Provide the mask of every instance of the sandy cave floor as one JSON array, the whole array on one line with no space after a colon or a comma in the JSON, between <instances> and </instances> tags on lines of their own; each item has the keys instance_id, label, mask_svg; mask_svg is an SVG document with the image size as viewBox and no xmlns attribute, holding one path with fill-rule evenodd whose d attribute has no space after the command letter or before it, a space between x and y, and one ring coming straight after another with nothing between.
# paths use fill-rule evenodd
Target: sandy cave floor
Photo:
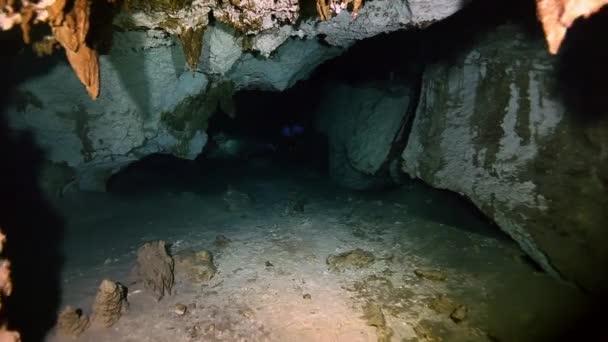
<instances>
[{"instance_id":1,"label":"sandy cave floor","mask_svg":"<svg viewBox=\"0 0 608 342\"><path fill-rule=\"evenodd\" d=\"M139 173L130 195L99 193L71 193L57 203L68 223L65 245L64 289L63 302L89 311L99 282L106 277L129 287L129 310L113 327L88 329L77 341L377 341L386 336L386 341L533 341L555 340L561 326L573 321L585 303L578 291L537 271L525 261L516 245L471 212L470 207L453 197L414 182L388 192L364 193L341 190L313 171L287 169L259 159L228 172L220 168L213 174L198 175ZM206 249L212 252L218 271L208 283L195 284L177 276L173 295L156 302L135 279L132 272L137 248L145 242L164 238L170 244L172 254L187 248ZM328 256L357 248L374 253L375 260L370 266L339 271L329 269L326 260ZM222 195L229 184L254 198L250 207L229 211ZM467 317L456 324L436 301L439 297L467 306ZM439 270L447 279L440 281L422 278L413 273L417 268ZM286 213L285 209L293 195L305 200L304 212ZM222 248L213 243L219 234L232 240ZM189 306L183 317L174 312L177 303ZM49 341L74 341L52 332ZM385 318L379 323L378 310Z\"/></svg>"}]
</instances>

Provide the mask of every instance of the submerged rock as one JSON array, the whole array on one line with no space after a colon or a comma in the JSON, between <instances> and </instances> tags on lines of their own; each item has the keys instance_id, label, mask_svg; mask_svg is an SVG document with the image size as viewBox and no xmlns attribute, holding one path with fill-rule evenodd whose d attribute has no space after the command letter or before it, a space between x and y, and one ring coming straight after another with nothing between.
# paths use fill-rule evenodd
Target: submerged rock
<instances>
[{"instance_id":1,"label":"submerged rock","mask_svg":"<svg viewBox=\"0 0 608 342\"><path fill-rule=\"evenodd\" d=\"M127 296L127 288L121 284L105 279L100 284L93 306L92 320L93 324L105 327L109 327L115 324L121 317L122 313L126 311L128 307Z\"/></svg>"},{"instance_id":2,"label":"submerged rock","mask_svg":"<svg viewBox=\"0 0 608 342\"><path fill-rule=\"evenodd\" d=\"M328 256L326 262L332 270L336 270L340 271L345 269L354 268L362 268L366 267L370 265L375 261L375 257L372 253L358 248L354 250L345 252L337 255L332 255Z\"/></svg>"},{"instance_id":3,"label":"submerged rock","mask_svg":"<svg viewBox=\"0 0 608 342\"><path fill-rule=\"evenodd\" d=\"M137 255L137 273L140 280L143 281L144 287L155 295L156 299L159 300L163 298L165 294L171 294L172 289L174 282L174 259L167 253L166 241L162 241L150 242L145 244L139 248Z\"/></svg>"},{"instance_id":4,"label":"submerged rock","mask_svg":"<svg viewBox=\"0 0 608 342\"><path fill-rule=\"evenodd\" d=\"M66 306L60 313L58 317L57 326L57 330L59 334L74 337L78 337L88 328L90 324L89 317L83 313L81 309L74 308L70 306Z\"/></svg>"},{"instance_id":5,"label":"submerged rock","mask_svg":"<svg viewBox=\"0 0 608 342\"><path fill-rule=\"evenodd\" d=\"M392 337L393 333L392 329L386 325L386 320L383 312L381 308L377 305L373 303L368 303L363 307L364 313L364 317L369 325L375 327L377 330L378 342L390 342Z\"/></svg>"},{"instance_id":6,"label":"submerged rock","mask_svg":"<svg viewBox=\"0 0 608 342\"><path fill-rule=\"evenodd\" d=\"M439 270L433 269L416 269L415 271L414 269L414 274L419 277L422 278L435 281L443 281L447 279L447 277L445 273Z\"/></svg>"},{"instance_id":7,"label":"submerged rock","mask_svg":"<svg viewBox=\"0 0 608 342\"><path fill-rule=\"evenodd\" d=\"M177 303L174 307L174 313L179 316L181 316L185 315L188 309L189 308L185 305L181 303Z\"/></svg>"},{"instance_id":8,"label":"submerged rock","mask_svg":"<svg viewBox=\"0 0 608 342\"><path fill-rule=\"evenodd\" d=\"M354 87L346 84L334 84L327 86L326 96L321 99L320 109L317 114L319 130L329 137L329 171L333 180L346 187L359 190L384 186L392 182L388 168L392 160L400 158L397 151L392 149L394 145L403 145L406 138L401 131L414 112L417 91L415 87L406 83L385 82Z\"/></svg>"},{"instance_id":9,"label":"submerged rock","mask_svg":"<svg viewBox=\"0 0 608 342\"><path fill-rule=\"evenodd\" d=\"M429 307L436 312L442 314L448 315L455 323L459 323L465 319L466 319L468 312L468 307L465 305L457 302L451 298L445 295L441 295L432 299L429 303Z\"/></svg>"},{"instance_id":10,"label":"submerged rock","mask_svg":"<svg viewBox=\"0 0 608 342\"><path fill-rule=\"evenodd\" d=\"M608 287L608 273L596 271L608 265L608 234L604 231L608 220L608 142L608 115L599 115L592 120L582 120L588 113L576 103L567 102L565 96L576 89L560 90L564 85L556 76L558 69L546 51L542 38L534 39L517 27L504 26L480 37L475 43L446 60L426 66L422 84L421 97L407 146L403 153L403 170L413 177L420 178L432 186L457 192L467 197L517 242L523 250L550 274L571 280L589 291L602 292Z\"/></svg>"},{"instance_id":11,"label":"submerged rock","mask_svg":"<svg viewBox=\"0 0 608 342\"><path fill-rule=\"evenodd\" d=\"M465 320L468 314L468 307L463 304L460 304L451 312L450 317L455 323L459 323L464 320Z\"/></svg>"},{"instance_id":12,"label":"submerged rock","mask_svg":"<svg viewBox=\"0 0 608 342\"><path fill-rule=\"evenodd\" d=\"M217 269L213 262L213 256L209 251L205 250L196 251L192 250L185 250L175 254L175 270L177 275L196 283L206 282L213 278L217 270Z\"/></svg>"}]
</instances>

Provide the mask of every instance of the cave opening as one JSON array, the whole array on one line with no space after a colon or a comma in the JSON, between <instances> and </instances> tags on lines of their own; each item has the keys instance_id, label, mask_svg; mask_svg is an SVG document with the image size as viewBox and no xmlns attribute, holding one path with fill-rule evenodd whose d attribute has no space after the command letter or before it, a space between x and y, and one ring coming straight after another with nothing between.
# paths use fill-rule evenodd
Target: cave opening
<instances>
[{"instance_id":1,"label":"cave opening","mask_svg":"<svg viewBox=\"0 0 608 342\"><path fill-rule=\"evenodd\" d=\"M560 200L555 192L576 190L552 163L563 143L543 136L558 131L569 137L582 137L595 153L603 136L599 131L569 133L559 123L546 54L531 3L520 1L498 5L477 2L432 25L424 22L390 33L382 33L341 46L329 28L306 40L294 32L265 57L262 44L212 20L202 51L211 56L191 71L181 73L186 57L178 40L158 28L117 31L114 43L120 48L107 59L99 107L87 99L56 96L58 90L37 79L14 92L15 116L8 115L6 154L15 165L25 164L41 172L9 186L40 181L41 189L25 187L14 207L29 197L46 198L49 212L60 214L64 222L40 209L40 220L50 222L40 254L54 257L45 271L59 277L45 307L46 323L58 313L60 321L46 339L59 342L78 334L83 341L131 340L186 341L558 341L584 320L590 297L578 288L588 279L556 252L564 242L552 240L554 231L562 240L572 233L539 213ZM104 278L117 282L113 295L131 303L129 311L114 312L113 329L88 328L88 319L95 323ZM39 76L62 81L61 65L45 65L43 75L21 75L17 84ZM564 171L567 175L582 174L595 155L584 151L585 160ZM598 205L571 209L588 222L597 217ZM10 153L12 143L33 156L29 161ZM591 182L581 187L586 197L596 198ZM42 131L18 139L13 133L25 129ZM356 28L357 22L350 15L335 19ZM365 5L372 9L385 1L377 0ZM366 19L366 6L359 15Z\"/></svg>"}]
</instances>

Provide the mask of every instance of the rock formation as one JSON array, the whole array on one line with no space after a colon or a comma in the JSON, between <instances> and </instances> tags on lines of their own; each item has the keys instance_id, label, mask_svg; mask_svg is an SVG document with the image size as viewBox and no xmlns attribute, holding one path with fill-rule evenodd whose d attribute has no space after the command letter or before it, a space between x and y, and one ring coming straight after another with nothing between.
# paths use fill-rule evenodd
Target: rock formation
<instances>
[{"instance_id":1,"label":"rock formation","mask_svg":"<svg viewBox=\"0 0 608 342\"><path fill-rule=\"evenodd\" d=\"M387 170L391 161L399 159L398 150L394 150L394 145L403 147L403 143L406 138L403 134L405 125L411 118L416 102L416 88L410 85L387 81L363 86L354 86L343 84L334 84L327 86L326 95L322 100L318 114L319 122L319 129L327 135L329 140L329 171L333 179L340 184L353 189L365 189L382 186L392 183Z\"/></svg>"},{"instance_id":2,"label":"rock formation","mask_svg":"<svg viewBox=\"0 0 608 342\"><path fill-rule=\"evenodd\" d=\"M111 25L120 29L113 32L111 51L101 54L98 65L100 97L95 101L91 100L68 64L54 59L43 73L27 75L27 79L12 87L12 102L6 110L13 128L33 130L38 142L46 151L50 162L59 164L66 163L74 175L74 189L103 191L108 177L130 163L153 153L170 153L183 158L194 158L207 143L207 120L219 106L224 112L234 91L245 89L284 90L308 76L321 63L340 54L356 41L396 30L426 25L449 16L463 7L466 2L453 0L412 0L406 1L378 0L364 4L355 20L345 11L321 23L315 16L308 18L295 0L263 1L214 2L206 0L184 1L150 1L128 0ZM21 55L9 72L16 70L21 73L39 61ZM3 6L0 17L4 20L17 12L8 13ZM93 76L97 72L85 70L81 73ZM215 23L208 23L210 13L216 19ZM95 93L93 81L85 81Z\"/></svg>"},{"instance_id":3,"label":"rock formation","mask_svg":"<svg viewBox=\"0 0 608 342\"><path fill-rule=\"evenodd\" d=\"M140 247L137 253L137 273L139 278L143 283L144 287L155 295L156 299L159 300L163 298L165 294L171 294L172 289L174 282L174 259L168 254L165 240L147 243Z\"/></svg>"},{"instance_id":4,"label":"rock formation","mask_svg":"<svg viewBox=\"0 0 608 342\"><path fill-rule=\"evenodd\" d=\"M523 250L548 272L573 281L589 291L603 289L608 279L605 273L597 271L598 265L608 265L608 237L604 230L608 217L605 209L608 205L608 133L605 116L592 123L579 120L581 115L576 108L566 105L556 85L553 60L549 58L541 40L531 38L514 27L504 27L486 35L473 46L446 60L428 66L424 74L421 98L407 146L403 153L403 170L414 177L420 178L435 187L455 191L469 198L487 215L520 244Z\"/></svg>"},{"instance_id":5,"label":"rock formation","mask_svg":"<svg viewBox=\"0 0 608 342\"><path fill-rule=\"evenodd\" d=\"M342 271L346 269L355 268L363 268L369 266L375 261L375 257L372 252L366 251L358 248L353 250L345 252L335 255L329 255L326 260L326 262L330 269L336 271Z\"/></svg>"},{"instance_id":6,"label":"rock formation","mask_svg":"<svg viewBox=\"0 0 608 342\"><path fill-rule=\"evenodd\" d=\"M57 330L59 334L69 336L74 338L79 336L89 327L90 323L89 317L82 312L82 310L67 306L59 314L57 324Z\"/></svg>"},{"instance_id":7,"label":"rock formation","mask_svg":"<svg viewBox=\"0 0 608 342\"><path fill-rule=\"evenodd\" d=\"M92 322L96 325L104 327L109 327L115 324L120 318L123 312L127 310L128 306L127 297L127 289L119 283L104 279L101 283L98 289L93 306Z\"/></svg>"},{"instance_id":8,"label":"rock formation","mask_svg":"<svg viewBox=\"0 0 608 342\"><path fill-rule=\"evenodd\" d=\"M200 283L209 281L215 274L217 269L213 262L213 256L209 251L203 250L198 251L190 250L186 250L180 252L175 255L175 271L177 276L182 277L192 282Z\"/></svg>"}]
</instances>

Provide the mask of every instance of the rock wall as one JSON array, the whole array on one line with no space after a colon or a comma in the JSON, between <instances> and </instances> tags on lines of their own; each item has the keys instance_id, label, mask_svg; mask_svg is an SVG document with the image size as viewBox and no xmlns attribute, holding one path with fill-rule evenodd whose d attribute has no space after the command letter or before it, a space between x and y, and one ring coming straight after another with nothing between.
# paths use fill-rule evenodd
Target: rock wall
<instances>
[{"instance_id":1,"label":"rock wall","mask_svg":"<svg viewBox=\"0 0 608 342\"><path fill-rule=\"evenodd\" d=\"M23 77L24 71L37 64L33 59L22 59L12 69L20 73L23 81L13 87L13 103L6 109L12 128L33 131L39 144L45 149L51 170L44 174L55 175L52 180L42 180L53 193L61 193L66 178L72 177L74 188L86 190L104 190L106 178L126 165L151 153L169 153L186 158L194 158L205 145L207 120L218 108L231 116L235 114L231 99L233 92L242 89L283 90L308 77L319 64L340 54L356 41L382 33L412 27L423 26L451 15L463 7L466 2L454 0L379 0L367 3L354 19L345 11L327 21L320 22L315 18L302 18L298 2L293 0L229 2L218 3L207 0L197 0L184 2L127 0L125 9L114 20L115 31L110 53L100 58L101 89L98 101L91 101L65 61L59 61L47 67L44 73ZM63 171L56 173L57 165L62 165ZM210 15L217 19L210 22Z\"/></svg>"},{"instance_id":2,"label":"rock wall","mask_svg":"<svg viewBox=\"0 0 608 342\"><path fill-rule=\"evenodd\" d=\"M481 39L472 47L449 59L428 66L424 74L421 98L407 146L403 153L403 170L414 177L420 178L433 186L458 192L469 198L485 213L520 244L522 248L548 272L574 282L587 290L596 292L606 289L608 275L602 271L608 264L608 235L605 231L608 217L608 116L599 117L595 122L583 122L577 109L565 105L558 86L553 58L549 57L541 38L530 37L513 27L502 27Z\"/></svg>"},{"instance_id":3,"label":"rock wall","mask_svg":"<svg viewBox=\"0 0 608 342\"><path fill-rule=\"evenodd\" d=\"M388 185L392 182L387 168L392 160L398 158L394 153L394 146L404 139L402 133L407 120L411 117L416 99L417 90L407 83L398 81L385 81L365 85L331 84L327 86L317 114L319 130L328 136L329 142L329 167L330 175L337 183L350 188L360 190Z\"/></svg>"}]
</instances>

